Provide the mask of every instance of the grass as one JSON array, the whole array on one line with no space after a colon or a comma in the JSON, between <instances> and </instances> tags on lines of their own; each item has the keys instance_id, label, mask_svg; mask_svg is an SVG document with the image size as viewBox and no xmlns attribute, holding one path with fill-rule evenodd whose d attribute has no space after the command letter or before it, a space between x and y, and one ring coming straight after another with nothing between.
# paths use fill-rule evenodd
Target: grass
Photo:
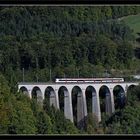
<instances>
[{"instance_id":1,"label":"grass","mask_svg":"<svg viewBox=\"0 0 140 140\"><path fill-rule=\"evenodd\" d=\"M132 30L133 28L134 34L136 37L136 38L140 36L136 33L140 33L140 14L136 14L138 15L132 15L121 18L120 20L125 22Z\"/></svg>"}]
</instances>

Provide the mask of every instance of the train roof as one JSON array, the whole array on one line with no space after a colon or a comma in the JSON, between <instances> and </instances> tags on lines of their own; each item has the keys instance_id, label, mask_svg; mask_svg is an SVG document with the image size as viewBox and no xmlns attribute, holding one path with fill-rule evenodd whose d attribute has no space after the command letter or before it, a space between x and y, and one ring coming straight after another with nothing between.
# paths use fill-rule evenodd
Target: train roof
<instances>
[{"instance_id":1,"label":"train roof","mask_svg":"<svg viewBox=\"0 0 140 140\"><path fill-rule=\"evenodd\" d=\"M116 77L118 78L114 78L108 77L110 78L107 77L105 78L57 78L55 79L66 80L87 80L100 79L123 79L125 78L120 78Z\"/></svg>"}]
</instances>

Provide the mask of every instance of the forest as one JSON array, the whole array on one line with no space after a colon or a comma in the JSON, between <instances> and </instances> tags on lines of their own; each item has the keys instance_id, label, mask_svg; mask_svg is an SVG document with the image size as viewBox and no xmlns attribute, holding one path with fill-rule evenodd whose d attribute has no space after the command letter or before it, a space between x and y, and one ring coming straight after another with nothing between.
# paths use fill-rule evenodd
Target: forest
<instances>
[{"instance_id":1,"label":"forest","mask_svg":"<svg viewBox=\"0 0 140 140\"><path fill-rule=\"evenodd\" d=\"M140 130L140 114L139 110L140 98L140 87L138 86L129 92L129 94L126 107L116 110L115 112L111 117L105 116L101 123L97 123L96 119L90 114L88 115L85 129L83 130L78 129L75 125L65 118L63 112L48 106L46 101L43 108L33 100L31 100L24 95L17 92L17 82L25 81L26 82L53 82L55 78L68 77L106 77L105 71L112 77L123 77L127 80L131 80L131 75L140 72L140 56L135 54L136 49L135 44L140 42L139 32L137 38L133 33L134 31L125 23L119 19L126 16L132 15L136 15L140 13L140 6L80 6L76 7L68 6L37 6L39 7L32 6L28 7L24 6L16 7L0 7L0 88L0 134L138 134ZM24 80L23 77L23 69L24 71Z\"/></svg>"}]
</instances>

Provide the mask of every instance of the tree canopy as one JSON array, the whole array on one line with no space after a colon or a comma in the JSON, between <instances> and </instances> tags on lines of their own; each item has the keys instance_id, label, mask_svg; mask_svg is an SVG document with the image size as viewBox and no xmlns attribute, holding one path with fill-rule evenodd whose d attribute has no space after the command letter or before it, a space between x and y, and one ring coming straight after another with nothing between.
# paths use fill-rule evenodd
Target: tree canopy
<instances>
[{"instance_id":1,"label":"tree canopy","mask_svg":"<svg viewBox=\"0 0 140 140\"><path fill-rule=\"evenodd\" d=\"M139 118L140 120L139 106L140 90L139 86L130 92L129 95L126 107L123 109L118 110L110 117L104 117L103 121L99 124L97 124L96 117L92 114L88 114L86 122L86 126L83 131L79 130L75 125L65 118L64 113L49 106L46 101L42 109L38 103L21 93L17 92L17 82L24 81L32 82L37 81L42 82L51 81L59 77L103 77L105 69L107 70L113 75L118 76L120 73L124 76L121 72L128 69L134 71L139 70L139 59L135 57L134 50L134 44L136 40L132 30L123 22L119 19L125 16L139 14L140 10L140 6L83 6L77 7L67 6L49 6L27 7L23 6L17 7L16 6L10 7L0 7L0 87L0 133L3 134L79 134L84 133L93 134L128 133L135 134L140 132ZM23 69L24 71L24 80L23 77Z\"/></svg>"}]
</instances>

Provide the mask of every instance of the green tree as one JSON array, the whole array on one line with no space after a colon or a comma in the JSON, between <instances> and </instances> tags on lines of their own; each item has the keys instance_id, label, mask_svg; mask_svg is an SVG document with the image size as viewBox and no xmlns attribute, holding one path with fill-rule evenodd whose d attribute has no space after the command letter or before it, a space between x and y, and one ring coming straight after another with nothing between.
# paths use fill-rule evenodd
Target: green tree
<instances>
[{"instance_id":1,"label":"green tree","mask_svg":"<svg viewBox=\"0 0 140 140\"><path fill-rule=\"evenodd\" d=\"M50 117L43 111L39 111L41 112L38 112L36 119L37 117L37 130L38 128L37 133L38 134L49 134L53 133L52 130L52 125Z\"/></svg>"}]
</instances>

